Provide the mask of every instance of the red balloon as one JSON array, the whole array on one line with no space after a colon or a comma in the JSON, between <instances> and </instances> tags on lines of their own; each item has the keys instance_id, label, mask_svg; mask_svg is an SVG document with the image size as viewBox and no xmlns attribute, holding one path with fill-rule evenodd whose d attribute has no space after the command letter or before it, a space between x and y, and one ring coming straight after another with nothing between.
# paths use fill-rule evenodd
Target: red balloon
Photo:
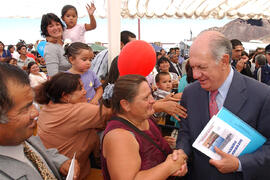
<instances>
[{"instance_id":1,"label":"red balloon","mask_svg":"<svg viewBox=\"0 0 270 180\"><path fill-rule=\"evenodd\" d=\"M156 54L153 47L148 43L144 41L139 40L135 40L130 42L124 46L118 58L118 67L120 75L121 76L129 74L136 74L144 76L147 76L153 69L156 63Z\"/></svg>"}]
</instances>

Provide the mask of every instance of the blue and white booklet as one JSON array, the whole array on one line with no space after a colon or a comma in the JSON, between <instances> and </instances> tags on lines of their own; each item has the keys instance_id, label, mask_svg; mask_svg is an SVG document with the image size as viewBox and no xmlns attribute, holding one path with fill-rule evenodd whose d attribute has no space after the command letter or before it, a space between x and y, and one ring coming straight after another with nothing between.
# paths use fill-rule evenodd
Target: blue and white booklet
<instances>
[{"instance_id":1,"label":"blue and white booklet","mask_svg":"<svg viewBox=\"0 0 270 180\"><path fill-rule=\"evenodd\" d=\"M215 152L214 148L215 146L222 150L222 151L226 153L231 154L237 157L244 154L253 152L256 150L266 142L266 138L264 137L258 132L238 117L225 108L223 107L218 113L218 114L213 116L199 135L195 141L192 146L208 156L213 159L218 160L222 158Z\"/></svg>"}]
</instances>

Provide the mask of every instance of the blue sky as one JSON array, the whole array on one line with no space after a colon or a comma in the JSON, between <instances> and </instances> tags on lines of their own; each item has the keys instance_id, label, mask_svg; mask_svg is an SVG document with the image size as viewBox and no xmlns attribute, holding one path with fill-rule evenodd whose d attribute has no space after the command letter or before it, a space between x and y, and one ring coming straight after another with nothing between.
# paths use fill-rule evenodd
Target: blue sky
<instances>
[{"instance_id":1,"label":"blue sky","mask_svg":"<svg viewBox=\"0 0 270 180\"><path fill-rule=\"evenodd\" d=\"M217 26L219 27L224 25L230 21L229 19L218 20L214 19L201 20L197 19L150 19L142 18L141 21L141 39L150 42L177 43L185 39L189 39L190 35L190 31L191 29L194 36L196 36L201 31L210 27ZM40 18L31 19L23 18L0 18L0 40L6 44L16 44L19 39L24 39L28 43L33 43L37 40L43 39L40 35ZM97 18L97 28L94 30L86 33L86 41L89 43L93 43L98 41L104 43L108 43L108 26L107 19L103 19ZM121 30L129 30L133 32L138 36L138 32L137 19L121 19ZM78 23L85 23L89 22L89 17L83 17L85 18L80 18Z\"/></svg>"}]
</instances>

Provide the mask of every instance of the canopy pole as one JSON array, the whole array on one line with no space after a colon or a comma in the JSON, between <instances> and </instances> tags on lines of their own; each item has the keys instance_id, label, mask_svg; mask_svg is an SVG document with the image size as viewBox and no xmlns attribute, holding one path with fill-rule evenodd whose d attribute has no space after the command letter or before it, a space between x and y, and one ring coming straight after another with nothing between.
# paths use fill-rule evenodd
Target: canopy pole
<instances>
[{"instance_id":1,"label":"canopy pole","mask_svg":"<svg viewBox=\"0 0 270 180\"><path fill-rule=\"evenodd\" d=\"M138 18L138 40L142 39L140 37L141 34L139 33L141 32L140 25L140 18Z\"/></svg>"},{"instance_id":2,"label":"canopy pole","mask_svg":"<svg viewBox=\"0 0 270 180\"><path fill-rule=\"evenodd\" d=\"M120 39L121 19L120 15L121 9L121 0L107 0L108 8L108 15L107 13L108 21L108 68L110 68L111 63L114 57L115 58L120 52Z\"/></svg>"}]
</instances>

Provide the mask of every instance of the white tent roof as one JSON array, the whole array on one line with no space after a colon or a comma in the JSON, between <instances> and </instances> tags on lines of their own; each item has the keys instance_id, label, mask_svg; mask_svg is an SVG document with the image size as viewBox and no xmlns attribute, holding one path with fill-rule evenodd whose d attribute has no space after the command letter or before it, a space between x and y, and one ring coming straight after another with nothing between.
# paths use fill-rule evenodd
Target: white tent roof
<instances>
[{"instance_id":1,"label":"white tent roof","mask_svg":"<svg viewBox=\"0 0 270 180\"><path fill-rule=\"evenodd\" d=\"M143 17L152 18L154 17L163 18L173 17L178 18L215 18L220 19L225 17L232 18L237 18L239 17L244 19L251 18L257 19L260 18L270 18L270 0L122 0L121 5L121 16L127 18ZM87 0L8 0L1 2L0 10L0 18L6 17L29 17L33 18L40 17L45 13L52 12L60 16L60 12L63 6L67 4L74 5L77 9L80 17L88 15L86 13L85 5L91 1ZM95 15L104 18L107 16L107 0L93 0L97 8Z\"/></svg>"}]
</instances>

